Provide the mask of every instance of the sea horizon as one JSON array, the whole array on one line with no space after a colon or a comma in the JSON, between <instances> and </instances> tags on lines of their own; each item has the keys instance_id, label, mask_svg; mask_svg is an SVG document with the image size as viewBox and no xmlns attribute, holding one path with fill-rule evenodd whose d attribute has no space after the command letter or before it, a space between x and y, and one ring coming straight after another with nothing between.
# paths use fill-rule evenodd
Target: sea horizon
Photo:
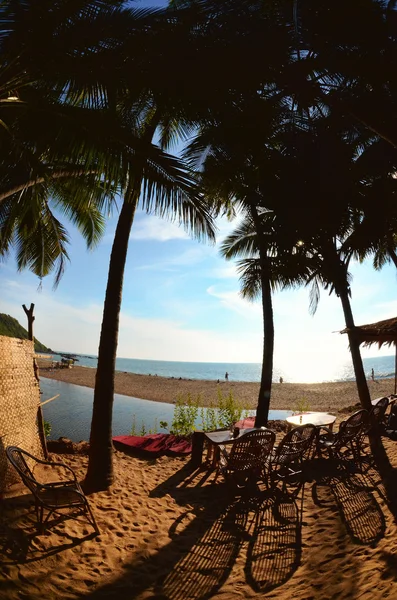
<instances>
[{"instance_id":1,"label":"sea horizon","mask_svg":"<svg viewBox=\"0 0 397 600\"><path fill-rule=\"evenodd\" d=\"M168 378L206 380L225 380L226 372L230 381L259 382L261 377L261 363L241 362L242 363L223 362L165 361L159 360L124 358L116 358L116 371L145 375L159 376ZM273 372L273 382L279 382L281 377L284 382L295 383L317 383L347 381L351 381L355 379L353 367L351 360L340 362L333 361L323 365L321 372L313 368L310 374L310 379L298 374L286 366L281 366L275 361ZM394 378L395 364L395 355L388 356L370 357L363 358L364 370L369 380L373 368L376 378ZM61 360L62 354L66 354L77 357L76 365L91 368L97 368L97 356L70 352L60 354L52 353L53 360Z\"/></svg>"}]
</instances>

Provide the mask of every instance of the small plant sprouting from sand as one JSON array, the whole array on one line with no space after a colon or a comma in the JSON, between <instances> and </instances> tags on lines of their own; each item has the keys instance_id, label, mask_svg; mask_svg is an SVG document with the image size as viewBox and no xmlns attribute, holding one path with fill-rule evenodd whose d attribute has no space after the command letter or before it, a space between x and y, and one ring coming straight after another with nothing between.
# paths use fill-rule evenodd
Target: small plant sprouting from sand
<instances>
[{"instance_id":1,"label":"small plant sprouting from sand","mask_svg":"<svg viewBox=\"0 0 397 600\"><path fill-rule=\"evenodd\" d=\"M307 412L310 412L311 409L310 404L307 399L304 397L299 400L293 405L292 410L294 414L299 414Z\"/></svg>"},{"instance_id":2,"label":"small plant sprouting from sand","mask_svg":"<svg viewBox=\"0 0 397 600\"><path fill-rule=\"evenodd\" d=\"M136 416L137 415L133 414L132 421L131 429L130 431L130 435L135 436L140 435L138 436L143 436L147 434L148 432L145 425L143 421L141 423L141 427L138 433L138 430L137 425ZM156 429L157 427L157 422L156 424ZM149 433L151 432L149 429Z\"/></svg>"},{"instance_id":3,"label":"small plant sprouting from sand","mask_svg":"<svg viewBox=\"0 0 397 600\"><path fill-rule=\"evenodd\" d=\"M132 419L132 423L130 433L130 435L135 436L137 435L136 415L134 414L133 413Z\"/></svg>"}]
</instances>

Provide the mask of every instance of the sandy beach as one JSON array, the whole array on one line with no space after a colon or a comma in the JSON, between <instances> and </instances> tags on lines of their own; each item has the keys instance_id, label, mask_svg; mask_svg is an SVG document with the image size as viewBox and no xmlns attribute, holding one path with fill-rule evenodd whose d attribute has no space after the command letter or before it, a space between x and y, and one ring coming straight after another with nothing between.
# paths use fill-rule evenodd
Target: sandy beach
<instances>
[{"instance_id":1,"label":"sandy beach","mask_svg":"<svg viewBox=\"0 0 397 600\"><path fill-rule=\"evenodd\" d=\"M90 600L202 600L206 599L227 600L265 598L283 600L352 600L380 600L397 597L396 565L397 547L397 524L382 495L383 489L378 476L375 490L369 478L354 474L345 477L307 483L303 495L303 514L300 513L300 497L295 501L289 496L265 493L256 496L236 497L221 476L215 482L213 472L189 470L188 459L167 457L146 460L115 451L115 484L108 491L92 494L89 500L100 529L100 536L92 537L92 528L86 523L68 519L51 527L47 533L39 535L35 530L34 507L19 493L28 489L12 491L18 498L5 500L0 518L0 599L5 600L74 600L86 598ZM64 461L74 469L80 481L84 476L88 458L77 455L51 455L52 459ZM393 463L397 468L397 443L386 440L386 447Z\"/></svg>"},{"instance_id":2,"label":"sandy beach","mask_svg":"<svg viewBox=\"0 0 397 600\"><path fill-rule=\"evenodd\" d=\"M262 483L254 493L244 494L205 465L192 470L188 457L144 458L116 448L114 455L115 482L108 491L90 494L89 501L100 530L98 537L86 520L57 520L44 534L37 531L34 507L28 488L16 483L6 494L0 515L0 600L120 600L229 600L266 598L277 600L382 600L397 597L396 559L397 553L397 509L388 504L380 475L372 468L365 475L349 471L336 471L330 476L325 461L314 463L312 474L296 499L289 492L271 491ZM296 398L306 397L313 409L340 410L357 401L354 383L302 384L282 384L273 386L276 407L289 408ZM170 402L178 393L202 394L208 400L216 391L216 382L186 381L117 373L116 392ZM95 371L78 367L70 370L48 372L49 377L93 387ZM88 458L83 454L50 454L51 460L64 462L72 468L81 482L85 478ZM254 403L258 384L228 382L221 385L221 389ZM369 382L372 397L392 392L393 381ZM383 438L391 462L397 472L397 442ZM39 470L35 474L46 482L49 474Z\"/></svg>"},{"instance_id":3,"label":"sandy beach","mask_svg":"<svg viewBox=\"0 0 397 600\"><path fill-rule=\"evenodd\" d=\"M218 385L216 381L177 379L135 374L124 372L116 372L115 379L115 393L143 399L172 403L180 396L186 398L189 393L194 399L200 394L200 405L206 406L216 401L218 389L225 395L231 392L234 398L239 400L248 408L255 408L259 389L259 383L221 381ZM271 408L293 410L299 402L305 401L309 406L311 410L326 411L336 411L356 405L358 401L357 391L355 382L330 382L328 383L299 384L293 383L274 383L272 390ZM52 371L45 367L40 368L40 374L44 377L93 388L95 384L96 369L76 366L70 369L57 369ZM393 393L395 380L391 379L368 381L372 399Z\"/></svg>"}]
</instances>

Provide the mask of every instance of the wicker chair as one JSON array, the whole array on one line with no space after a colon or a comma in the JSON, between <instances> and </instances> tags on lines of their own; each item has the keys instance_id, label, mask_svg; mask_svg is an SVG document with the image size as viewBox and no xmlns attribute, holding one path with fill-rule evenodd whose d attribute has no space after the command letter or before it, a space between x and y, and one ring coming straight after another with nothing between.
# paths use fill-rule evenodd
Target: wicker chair
<instances>
[{"instance_id":1,"label":"wicker chair","mask_svg":"<svg viewBox=\"0 0 397 600\"><path fill-rule=\"evenodd\" d=\"M386 411L389 405L389 398L385 397L379 399L377 403L373 407L370 414L370 422L374 420L380 428L384 427L386 419Z\"/></svg>"},{"instance_id":2,"label":"wicker chair","mask_svg":"<svg viewBox=\"0 0 397 600\"><path fill-rule=\"evenodd\" d=\"M287 433L275 449L271 457L270 468L270 476L272 485L277 485L280 481L283 485L283 489L288 484L295 486L299 489L304 480L304 464L305 460L311 458L317 435L317 429L315 425L310 424L307 424L296 427Z\"/></svg>"},{"instance_id":3,"label":"wicker chair","mask_svg":"<svg viewBox=\"0 0 397 600\"><path fill-rule=\"evenodd\" d=\"M273 448L275 440L275 433L268 429L259 429L245 433L233 443L228 453L226 446L220 444L220 458L218 466L218 472L222 473L227 479L230 475L238 487L245 487L248 483L253 483L260 479L267 481L269 458Z\"/></svg>"},{"instance_id":4,"label":"wicker chair","mask_svg":"<svg viewBox=\"0 0 397 600\"><path fill-rule=\"evenodd\" d=\"M100 533L87 499L73 471L70 467L63 463L45 461L37 458L25 451L15 446L9 446L5 451L10 462L19 474L23 482L29 489L32 493L34 498L39 530L43 531L48 523L49 518L52 514L65 515L62 511L67 508L72 511L71 517L79 514L83 514L94 528L96 533ZM36 464L46 465L52 467L62 467L68 471L73 476L68 479L61 481L56 481L49 483L41 483L33 474L34 469L29 468L28 459ZM44 519L44 510L49 511Z\"/></svg>"},{"instance_id":5,"label":"wicker chair","mask_svg":"<svg viewBox=\"0 0 397 600\"><path fill-rule=\"evenodd\" d=\"M324 452L328 453L329 457L343 460L350 459L361 468L362 464L361 456L363 435L369 430L369 412L362 408L340 424L339 431L336 433L331 432L327 427L321 427L327 433L319 435L317 447L319 455L322 456Z\"/></svg>"}]
</instances>

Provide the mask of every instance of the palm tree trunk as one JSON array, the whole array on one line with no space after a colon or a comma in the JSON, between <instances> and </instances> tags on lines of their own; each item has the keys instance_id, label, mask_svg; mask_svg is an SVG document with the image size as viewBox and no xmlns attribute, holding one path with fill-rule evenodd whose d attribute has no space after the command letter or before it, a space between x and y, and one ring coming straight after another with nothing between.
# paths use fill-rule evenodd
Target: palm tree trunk
<instances>
[{"instance_id":1,"label":"palm tree trunk","mask_svg":"<svg viewBox=\"0 0 397 600\"><path fill-rule=\"evenodd\" d=\"M98 356L90 440L89 463L84 485L85 490L90 492L107 489L113 483L112 440L112 417L114 394L114 381L115 365L118 341L119 317L121 306L124 272L128 248L129 237L139 197L139 191L132 192L128 189L126 193L118 221L111 253Z\"/></svg>"},{"instance_id":2,"label":"palm tree trunk","mask_svg":"<svg viewBox=\"0 0 397 600\"><path fill-rule=\"evenodd\" d=\"M347 286L342 284L335 287L337 293L340 297L343 309L346 326L348 330L349 345L352 358L356 381L357 389L361 405L365 409L370 413L372 409L371 400L360 351L360 345L359 340L355 331L355 325ZM389 459L382 442L379 428L377 423L374 420L368 435L371 449L374 460L384 481L386 488L388 497L391 502L395 503L396 492L394 490L394 483L390 477L393 471Z\"/></svg>"},{"instance_id":3,"label":"palm tree trunk","mask_svg":"<svg viewBox=\"0 0 397 600\"><path fill-rule=\"evenodd\" d=\"M372 409L371 400L362 360L359 341L355 332L355 326L349 297L347 289L344 285L340 287L344 289L338 289L337 291L341 301L344 314L345 322L348 332L349 345L354 369L358 394L362 407L369 411Z\"/></svg>"},{"instance_id":4,"label":"palm tree trunk","mask_svg":"<svg viewBox=\"0 0 397 600\"><path fill-rule=\"evenodd\" d=\"M90 439L89 463L84 485L85 490L91 492L107 489L113 482L112 416L114 397L114 379L119 327L119 316L121 307L124 272L128 249L129 238L141 189L144 173L145 162L143 158L136 162L134 170L130 175L128 186L118 221L110 259L108 279L98 354L98 361L94 394L94 400ZM159 122L159 113L156 111L151 120L143 129L142 140L150 145Z\"/></svg>"},{"instance_id":5,"label":"palm tree trunk","mask_svg":"<svg viewBox=\"0 0 397 600\"><path fill-rule=\"evenodd\" d=\"M268 420L273 372L274 336L274 325L271 288L269 279L262 267L261 270L262 292L262 305L264 333L263 346L263 354L261 378L255 422L255 427L265 426ZM261 267L263 262L261 260Z\"/></svg>"},{"instance_id":6,"label":"palm tree trunk","mask_svg":"<svg viewBox=\"0 0 397 600\"><path fill-rule=\"evenodd\" d=\"M263 353L261 379L256 414L255 427L259 427L267 425L270 403L273 369L274 339L274 324L272 302L272 296L270 280L268 251L266 241L264 229L254 201L250 201L250 211L258 236L259 257L260 261L261 273L262 307L264 335L263 342Z\"/></svg>"}]
</instances>

